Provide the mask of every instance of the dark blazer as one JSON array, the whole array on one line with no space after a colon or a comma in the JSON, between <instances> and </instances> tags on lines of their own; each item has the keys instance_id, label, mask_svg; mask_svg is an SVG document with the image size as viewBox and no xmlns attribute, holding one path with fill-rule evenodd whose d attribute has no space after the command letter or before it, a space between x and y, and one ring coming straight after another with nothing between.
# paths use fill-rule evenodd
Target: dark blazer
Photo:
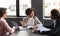
<instances>
[{"instance_id":1,"label":"dark blazer","mask_svg":"<svg viewBox=\"0 0 60 36\"><path fill-rule=\"evenodd\" d=\"M56 23L55 28L53 27L52 35L55 36L60 36L60 19L57 19L55 23Z\"/></svg>"}]
</instances>

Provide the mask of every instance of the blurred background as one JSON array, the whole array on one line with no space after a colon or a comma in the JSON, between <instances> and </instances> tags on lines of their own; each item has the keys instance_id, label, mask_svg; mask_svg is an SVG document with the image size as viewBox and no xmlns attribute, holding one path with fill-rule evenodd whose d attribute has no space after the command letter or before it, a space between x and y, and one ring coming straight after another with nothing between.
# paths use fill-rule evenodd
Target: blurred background
<instances>
[{"instance_id":1,"label":"blurred background","mask_svg":"<svg viewBox=\"0 0 60 36\"><path fill-rule=\"evenodd\" d=\"M37 12L36 15L43 24L46 28L47 27L51 25L52 23L50 16L50 11L55 8L56 9L60 10L60 0L1 0L0 3L0 7L2 7L7 8L7 12L8 16L6 19L10 26L12 27L12 25L11 21L16 21L19 25L20 26L21 26L19 22L21 20L22 20L23 17L26 17L25 10L28 8L35 8Z\"/></svg>"}]
</instances>

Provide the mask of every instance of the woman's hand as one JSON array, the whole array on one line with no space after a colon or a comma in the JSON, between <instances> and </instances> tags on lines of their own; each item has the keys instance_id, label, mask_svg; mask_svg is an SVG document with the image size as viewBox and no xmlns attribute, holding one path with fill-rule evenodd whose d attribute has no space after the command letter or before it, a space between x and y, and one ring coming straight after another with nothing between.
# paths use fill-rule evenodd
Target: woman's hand
<instances>
[{"instance_id":1,"label":"woman's hand","mask_svg":"<svg viewBox=\"0 0 60 36\"><path fill-rule=\"evenodd\" d=\"M36 23L33 28L34 32L35 30L36 32L38 27Z\"/></svg>"},{"instance_id":2,"label":"woman's hand","mask_svg":"<svg viewBox=\"0 0 60 36\"><path fill-rule=\"evenodd\" d=\"M25 21L20 21L20 23L21 23L23 27L27 25Z\"/></svg>"}]
</instances>

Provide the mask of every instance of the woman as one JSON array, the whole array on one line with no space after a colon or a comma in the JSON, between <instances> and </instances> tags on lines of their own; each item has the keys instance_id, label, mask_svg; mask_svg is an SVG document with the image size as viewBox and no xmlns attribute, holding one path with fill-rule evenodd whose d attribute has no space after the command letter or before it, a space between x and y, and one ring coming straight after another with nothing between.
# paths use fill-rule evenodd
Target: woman
<instances>
[{"instance_id":1,"label":"woman","mask_svg":"<svg viewBox=\"0 0 60 36\"><path fill-rule=\"evenodd\" d=\"M27 17L23 18L23 22L21 22L21 23L23 26L33 26L33 29L34 31L40 30L41 31L42 29L45 29L45 27L43 27L43 24L40 22L40 20L38 19L38 17L36 17L36 10L32 8L28 8L28 9L27 8L25 12L26 12ZM40 27L43 27L42 29ZM46 28L47 29L47 28Z\"/></svg>"},{"instance_id":2,"label":"woman","mask_svg":"<svg viewBox=\"0 0 60 36\"><path fill-rule=\"evenodd\" d=\"M51 18L53 21L53 26L52 26L53 28L52 31L53 29L52 34L51 36L60 36L60 15L59 10L55 9L52 9L51 12Z\"/></svg>"},{"instance_id":3,"label":"woman","mask_svg":"<svg viewBox=\"0 0 60 36\"><path fill-rule=\"evenodd\" d=\"M11 33L14 33L15 32L15 28L12 28L10 27L5 19L7 16L6 10L8 9L4 8L0 8L0 36L4 36L5 35L7 31Z\"/></svg>"}]
</instances>

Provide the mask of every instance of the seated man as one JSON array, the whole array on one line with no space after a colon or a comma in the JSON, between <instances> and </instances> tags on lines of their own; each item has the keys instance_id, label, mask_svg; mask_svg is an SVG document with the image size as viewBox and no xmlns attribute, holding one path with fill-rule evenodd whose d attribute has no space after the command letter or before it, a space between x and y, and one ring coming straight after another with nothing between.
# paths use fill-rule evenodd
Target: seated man
<instances>
[{"instance_id":1,"label":"seated man","mask_svg":"<svg viewBox=\"0 0 60 36\"><path fill-rule=\"evenodd\" d=\"M8 24L5 19L7 17L6 8L0 8L0 36L4 36L5 35L7 31L11 33L14 33L15 32L15 28L11 28Z\"/></svg>"}]
</instances>

